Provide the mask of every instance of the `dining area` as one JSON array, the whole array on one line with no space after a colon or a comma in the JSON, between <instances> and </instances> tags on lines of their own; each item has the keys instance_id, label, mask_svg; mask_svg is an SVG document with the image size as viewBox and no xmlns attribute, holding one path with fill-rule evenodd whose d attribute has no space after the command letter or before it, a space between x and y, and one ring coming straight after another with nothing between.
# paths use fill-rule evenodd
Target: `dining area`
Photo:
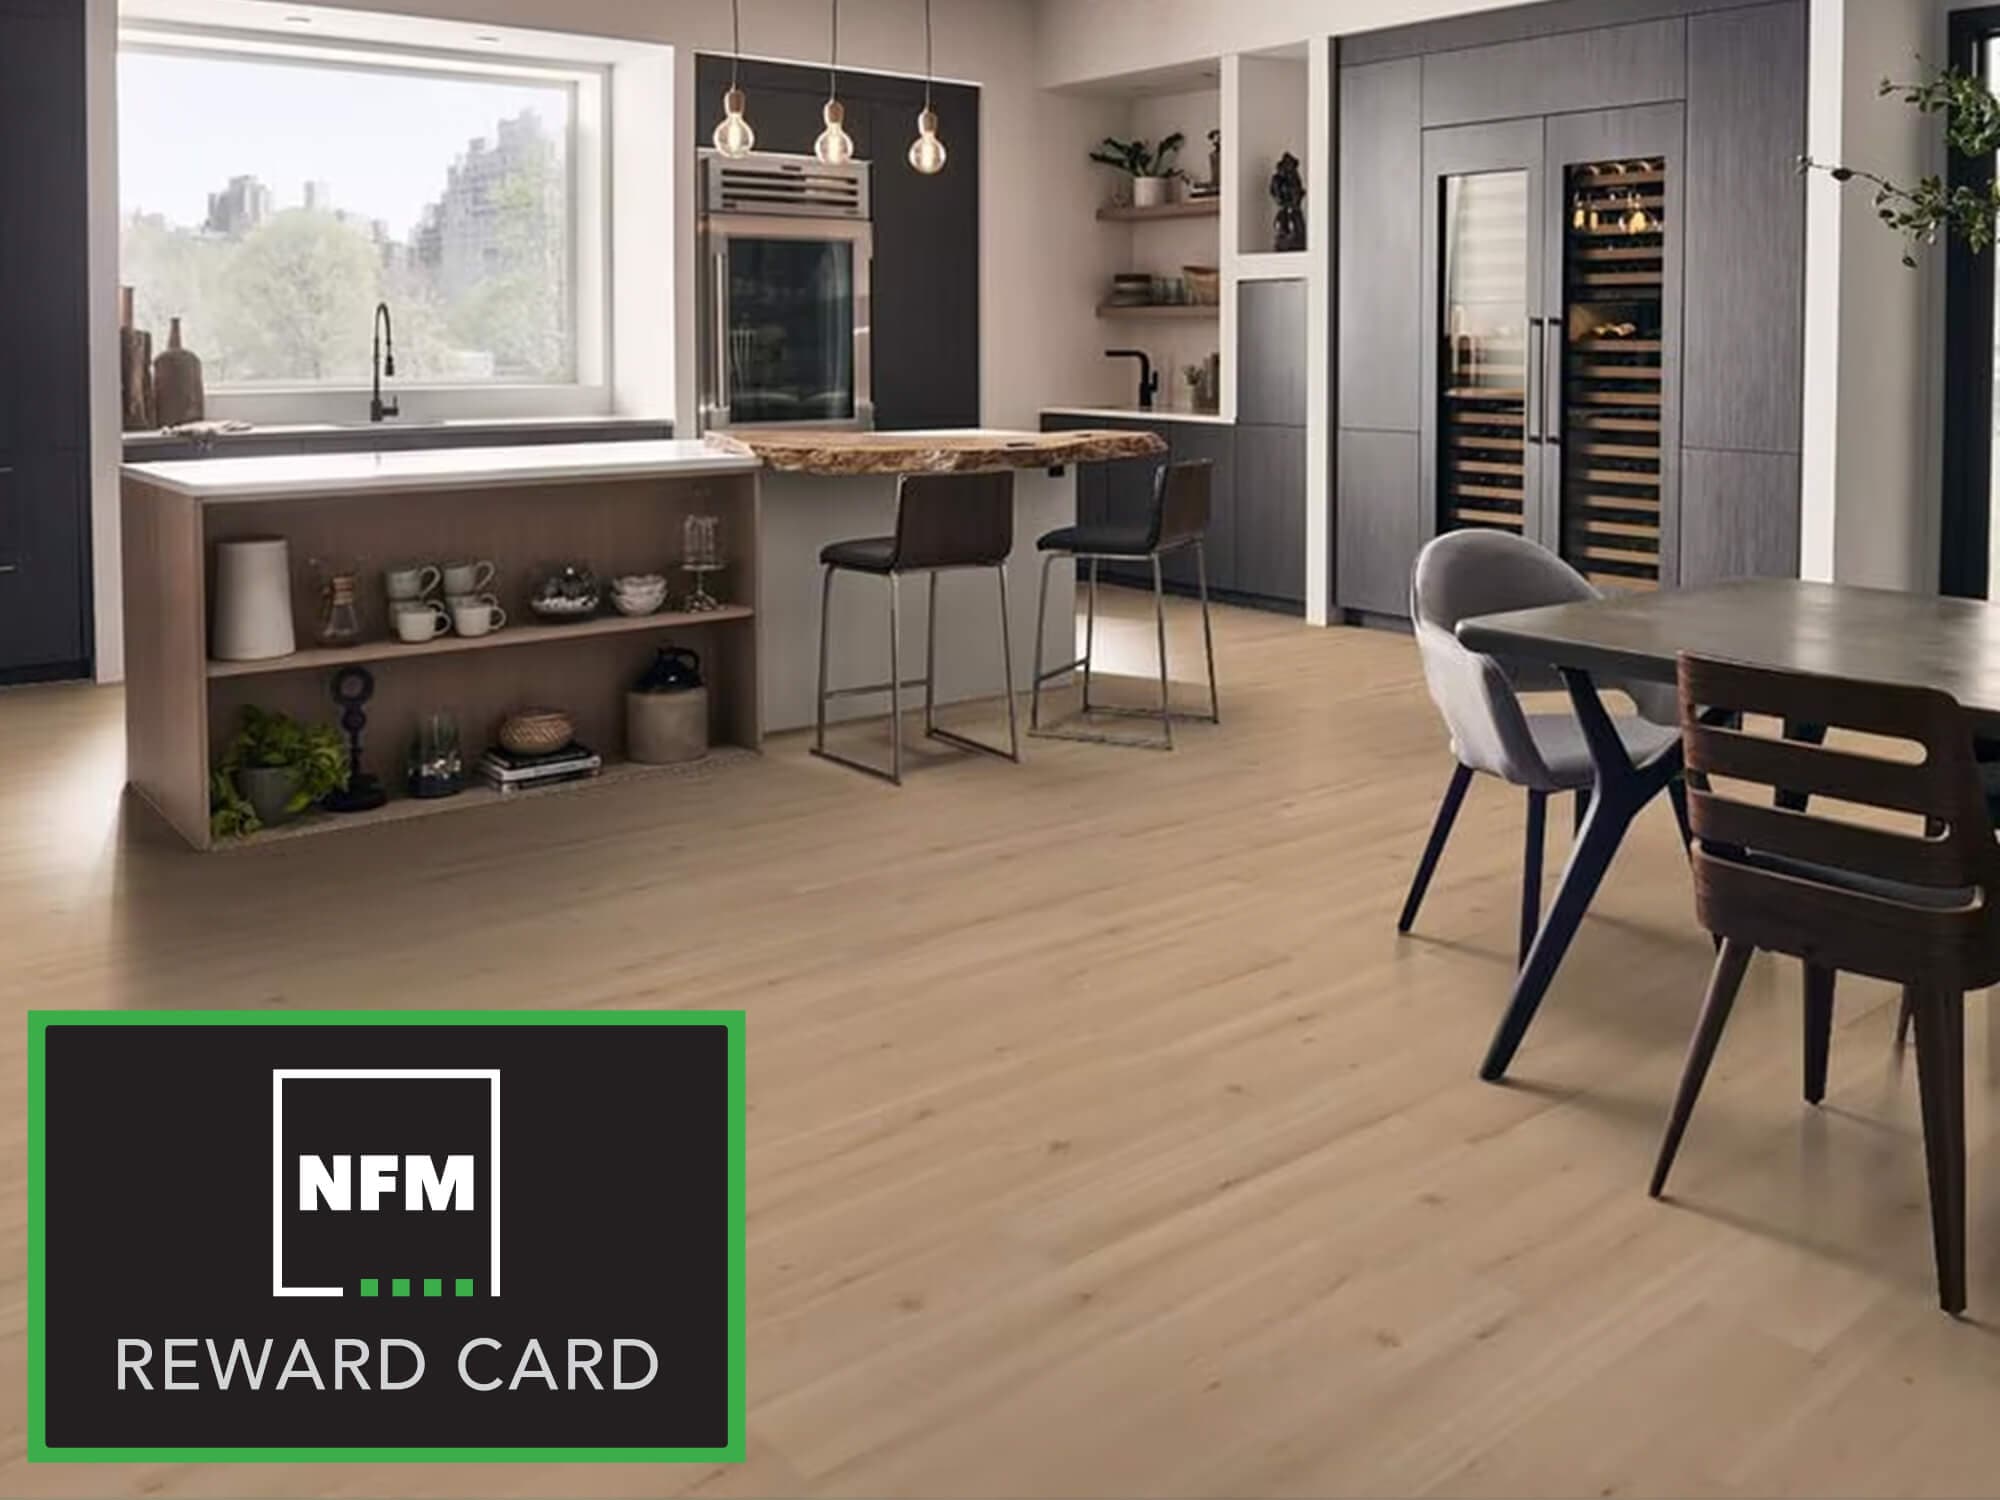
<instances>
[{"instance_id":1,"label":"dining area","mask_svg":"<svg viewBox=\"0 0 2000 1500\"><path fill-rule=\"evenodd\" d=\"M2000 722L2000 610L1982 601L1787 579L1746 580L1682 590L1601 592L1550 553L1498 532L1463 531L1435 539L1418 559L1410 593L1414 630L1430 694L1451 736L1455 765L1397 923L1412 932L1470 786L1481 775L1526 792L1518 968L1477 1072L1489 1084L1513 1083L1543 1006L1635 820L1657 802L1670 810L1690 867L1692 917L1713 943L1714 959L1648 1183L1653 1198L1663 1196L1753 956L1769 952L1797 970L1800 1093L1807 1107L1825 1101L1836 1005L1844 976L1885 981L1902 991L1889 1048L1913 1042L1938 1303L1954 1317L1968 1314L1965 995L2000 981L2000 856L1991 813ZM1573 838L1551 899L1542 910L1542 851L1550 796L1573 798ZM1689 1153L1717 1146L1697 1130Z\"/></svg>"}]
</instances>

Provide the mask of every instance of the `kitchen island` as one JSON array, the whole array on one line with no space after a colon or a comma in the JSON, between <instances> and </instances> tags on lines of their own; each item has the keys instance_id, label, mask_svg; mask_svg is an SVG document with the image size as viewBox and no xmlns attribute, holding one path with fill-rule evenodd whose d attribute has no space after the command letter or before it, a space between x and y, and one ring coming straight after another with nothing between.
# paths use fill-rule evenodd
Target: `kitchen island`
<instances>
[{"instance_id":1,"label":"kitchen island","mask_svg":"<svg viewBox=\"0 0 2000 1500\"><path fill-rule=\"evenodd\" d=\"M986 429L880 432L799 429L710 434L717 449L760 460L767 468L762 483L760 646L763 720L769 731L805 727L815 721L821 549L831 542L894 532L897 477L906 474L1012 470L1015 474L1015 543L1010 568L1028 607L1012 611L1014 687L1024 693L1033 685L1038 536L1077 520L1075 464L1161 456L1166 446L1150 432L1084 430L1045 433ZM1003 672L990 580L946 573L938 589L938 702L948 703L994 697ZM829 647L830 679L837 684L881 680L886 674L888 647L884 605L865 582L841 577L835 584ZM1066 564L1053 570L1047 609L1053 639L1066 643L1074 614L1074 570ZM901 623L906 661L922 662L929 634L923 592L910 590ZM886 700L836 699L828 706L831 719L870 717L886 712Z\"/></svg>"},{"instance_id":2,"label":"kitchen island","mask_svg":"<svg viewBox=\"0 0 2000 1500\"><path fill-rule=\"evenodd\" d=\"M209 773L248 704L319 724L338 720L328 684L341 668L363 666L373 675L364 764L387 784L392 800L371 812L315 815L256 833L238 844L490 804L502 795L478 786L436 801L401 796L403 755L424 715L443 710L457 717L469 763L489 742L497 720L516 709L547 706L569 713L578 739L605 756L600 784L670 773L625 761L624 695L661 645L687 646L701 655L709 692L711 766L755 752L762 740L758 683L758 460L700 442L659 440L505 448L230 458L126 465L122 484L128 774L132 788L195 847L209 848ZM605 606L593 617L545 624L529 608L534 585L552 568L580 561L605 580L624 573L665 573L681 601L682 519L691 514L716 515L724 568L706 581L720 609L626 617ZM210 649L217 544L278 536L288 544L295 651L254 660L216 660ZM385 568L490 559L507 624L491 633L404 643L390 628L382 576ZM319 642L320 570L357 574L358 639L332 644Z\"/></svg>"}]
</instances>

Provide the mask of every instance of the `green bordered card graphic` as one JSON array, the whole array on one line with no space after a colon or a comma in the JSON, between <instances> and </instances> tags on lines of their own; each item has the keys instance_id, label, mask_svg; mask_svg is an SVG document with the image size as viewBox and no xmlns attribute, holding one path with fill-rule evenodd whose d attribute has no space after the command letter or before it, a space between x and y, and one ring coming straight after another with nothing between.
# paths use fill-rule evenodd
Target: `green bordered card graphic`
<instances>
[{"instance_id":1,"label":"green bordered card graphic","mask_svg":"<svg viewBox=\"0 0 2000 1500\"><path fill-rule=\"evenodd\" d=\"M29 1459L39 1462L733 1462L743 1457L745 1413L745 1048L741 1011L54 1012L29 1013Z\"/></svg>"}]
</instances>

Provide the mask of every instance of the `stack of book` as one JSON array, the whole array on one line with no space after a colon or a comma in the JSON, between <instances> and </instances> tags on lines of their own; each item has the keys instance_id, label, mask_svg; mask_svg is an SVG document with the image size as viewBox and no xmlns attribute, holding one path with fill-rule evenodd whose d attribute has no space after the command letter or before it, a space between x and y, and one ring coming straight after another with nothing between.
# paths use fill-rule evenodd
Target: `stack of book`
<instances>
[{"instance_id":1,"label":"stack of book","mask_svg":"<svg viewBox=\"0 0 2000 1500\"><path fill-rule=\"evenodd\" d=\"M553 751L536 754L519 754L494 745L484 752L479 764L480 776L503 796L558 784L592 778L598 775L602 766L602 756L580 743L573 741L569 745Z\"/></svg>"}]
</instances>

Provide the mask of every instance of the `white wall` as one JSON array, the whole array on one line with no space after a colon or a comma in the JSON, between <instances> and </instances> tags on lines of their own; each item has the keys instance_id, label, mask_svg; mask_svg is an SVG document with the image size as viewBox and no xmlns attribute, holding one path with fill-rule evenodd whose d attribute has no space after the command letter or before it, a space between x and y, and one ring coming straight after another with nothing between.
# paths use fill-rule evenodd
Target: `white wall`
<instances>
[{"instance_id":1,"label":"white wall","mask_svg":"<svg viewBox=\"0 0 2000 1500\"><path fill-rule=\"evenodd\" d=\"M1935 589L1939 556L1938 384L1942 357L1933 320L1934 284L1942 281L1944 247L1919 253L1915 270L1902 265L1903 241L1876 218L1872 190L1858 181L1845 187L1840 202L1837 420L1834 469L1833 577L1840 581L1892 588ZM1880 79L1913 77L1920 57L1941 55L1933 40L1938 17L1930 0L1847 0L1842 50L1841 162L1908 183L1937 168L1943 156L1935 124L1899 100L1878 97Z\"/></svg>"}]
</instances>

